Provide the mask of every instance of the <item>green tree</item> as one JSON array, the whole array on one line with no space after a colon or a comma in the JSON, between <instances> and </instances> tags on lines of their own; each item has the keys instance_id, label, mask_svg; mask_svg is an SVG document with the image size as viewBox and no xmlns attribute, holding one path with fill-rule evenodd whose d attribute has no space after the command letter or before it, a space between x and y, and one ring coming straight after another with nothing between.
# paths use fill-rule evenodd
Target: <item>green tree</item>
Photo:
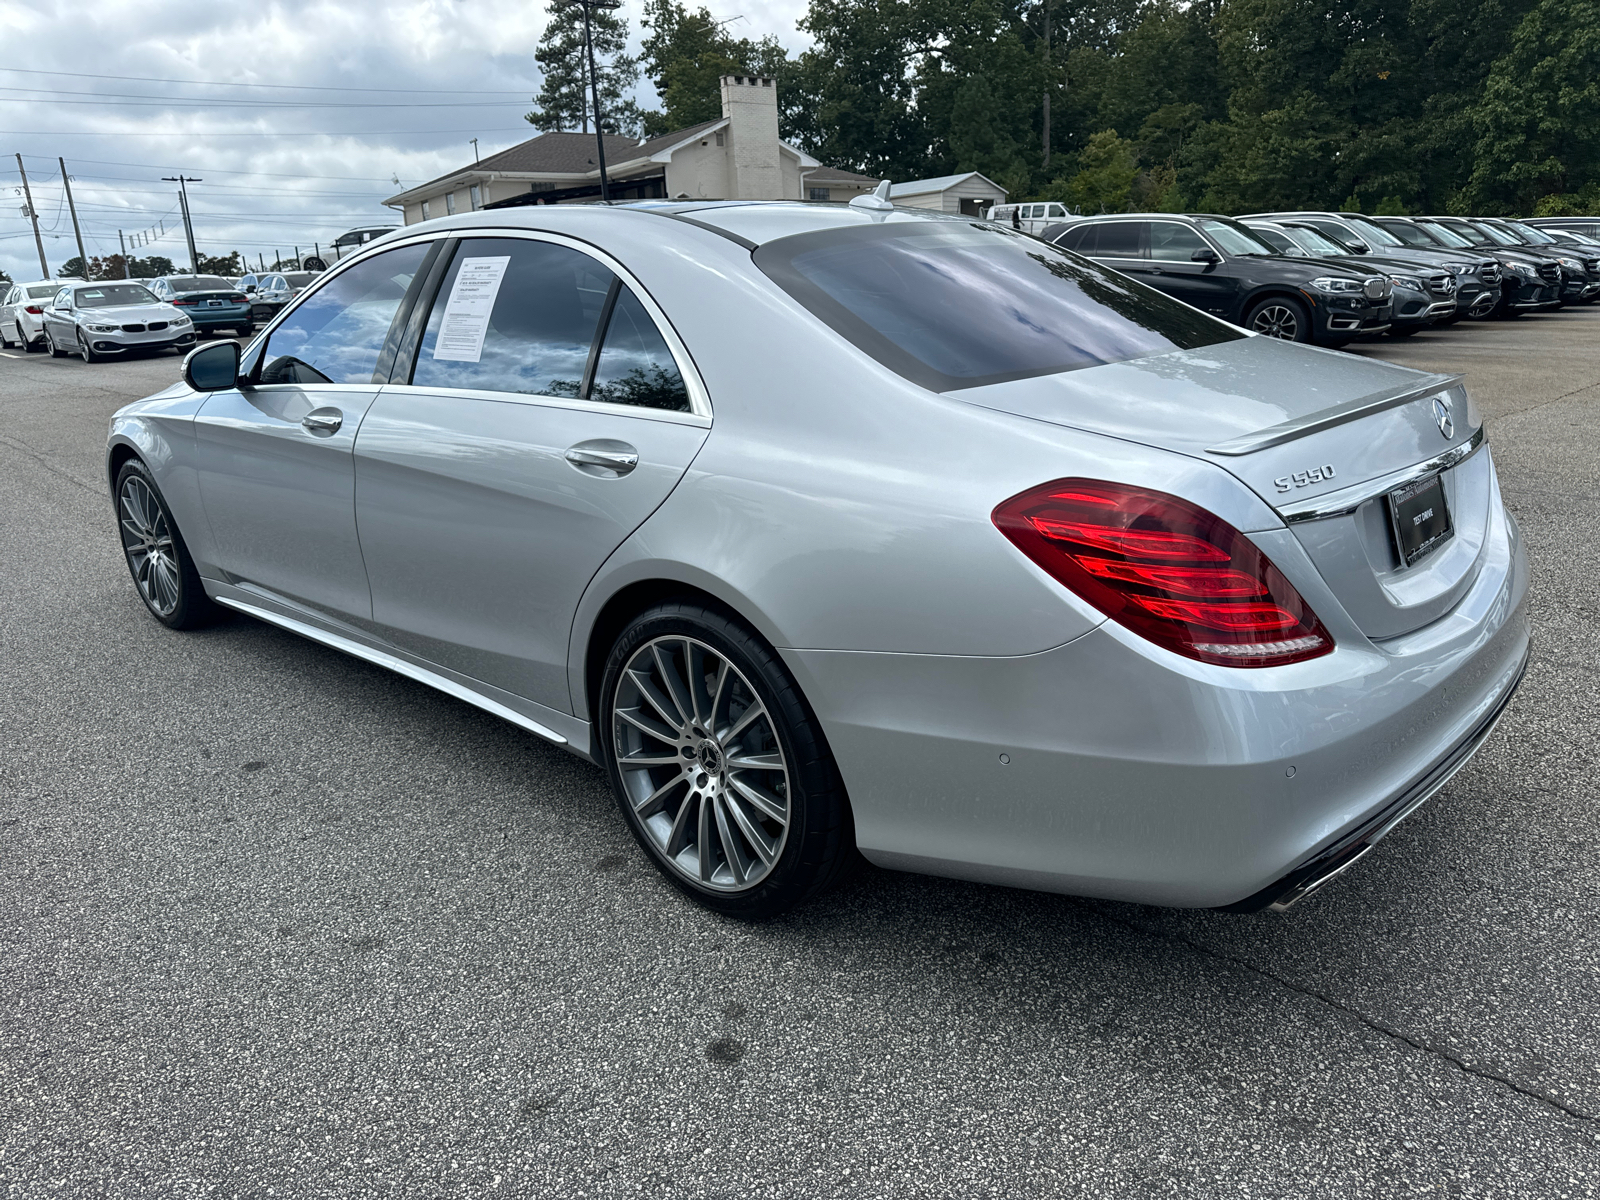
<instances>
[{"instance_id":1,"label":"green tree","mask_svg":"<svg viewBox=\"0 0 1600 1200\"><path fill-rule=\"evenodd\" d=\"M1075 210L1087 214L1127 211L1139 172L1134 146L1117 135L1116 130L1105 130L1091 136L1088 144L1078 156L1078 170L1067 183L1067 193Z\"/></svg>"},{"instance_id":2,"label":"green tree","mask_svg":"<svg viewBox=\"0 0 1600 1200\"><path fill-rule=\"evenodd\" d=\"M85 274L84 260L80 257L75 256L64 262L58 270L57 278L72 279L86 279L90 277Z\"/></svg>"},{"instance_id":3,"label":"green tree","mask_svg":"<svg viewBox=\"0 0 1600 1200\"><path fill-rule=\"evenodd\" d=\"M642 42L641 66L662 100L662 110L642 113L642 132L652 136L721 118L720 78L727 74L773 76L777 81L782 104L792 63L775 38L770 35L758 41L735 37L703 6L693 12L679 0L646 0L641 25L649 30Z\"/></svg>"},{"instance_id":4,"label":"green tree","mask_svg":"<svg viewBox=\"0 0 1600 1200\"><path fill-rule=\"evenodd\" d=\"M956 171L977 170L998 183L1009 181L1014 185L1008 191L1026 192L1028 167L1003 115L1001 103L984 75L976 74L968 77L956 92L948 126L948 141Z\"/></svg>"},{"instance_id":5,"label":"green tree","mask_svg":"<svg viewBox=\"0 0 1600 1200\"><path fill-rule=\"evenodd\" d=\"M228 255L211 257L200 255L197 273L227 276L238 276L246 273L241 265L238 252L233 252Z\"/></svg>"},{"instance_id":6,"label":"green tree","mask_svg":"<svg viewBox=\"0 0 1600 1200\"><path fill-rule=\"evenodd\" d=\"M1506 54L1495 62L1470 119L1477 136L1474 170L1467 188L1469 201L1481 212L1524 213L1545 196L1575 193L1600 180L1600 0L1541 0L1518 25Z\"/></svg>"},{"instance_id":7,"label":"green tree","mask_svg":"<svg viewBox=\"0 0 1600 1200\"><path fill-rule=\"evenodd\" d=\"M573 130L589 132L593 113L588 81L582 5L551 0L546 9L550 17L534 55L543 73L541 88L534 101L538 108L526 114L525 119L543 131ZM640 76L637 62L625 52L628 33L627 20L612 10L597 8L589 12L604 133L637 134L641 115L628 94Z\"/></svg>"},{"instance_id":8,"label":"green tree","mask_svg":"<svg viewBox=\"0 0 1600 1200\"><path fill-rule=\"evenodd\" d=\"M142 259L130 258L128 263L129 273L132 278L153 278L178 273L172 260L163 256L152 255Z\"/></svg>"}]
</instances>

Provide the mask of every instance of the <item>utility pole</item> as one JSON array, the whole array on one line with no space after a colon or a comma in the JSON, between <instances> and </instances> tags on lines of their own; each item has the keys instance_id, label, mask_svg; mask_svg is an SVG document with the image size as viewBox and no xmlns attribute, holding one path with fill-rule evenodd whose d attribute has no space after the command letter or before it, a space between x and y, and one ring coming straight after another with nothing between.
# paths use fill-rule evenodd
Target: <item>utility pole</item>
<instances>
[{"instance_id":1,"label":"utility pole","mask_svg":"<svg viewBox=\"0 0 1600 1200\"><path fill-rule=\"evenodd\" d=\"M1045 77L1045 89L1043 97L1042 126L1042 166L1047 170L1049 166L1051 147L1051 89L1050 67L1051 33L1051 0L1044 0L1043 21L1043 34Z\"/></svg>"},{"instance_id":2,"label":"utility pole","mask_svg":"<svg viewBox=\"0 0 1600 1200\"><path fill-rule=\"evenodd\" d=\"M190 257L192 273L199 274L198 265L198 256L195 244L189 207L187 201L186 182L200 182L204 179L184 176L180 171L179 177L162 177L163 181L180 182L180 202Z\"/></svg>"},{"instance_id":3,"label":"utility pole","mask_svg":"<svg viewBox=\"0 0 1600 1200\"><path fill-rule=\"evenodd\" d=\"M17 153L16 158L23 186L27 214L31 220L41 269L41 279L49 279L49 272L36 212L31 198L31 194L21 154Z\"/></svg>"},{"instance_id":4,"label":"utility pole","mask_svg":"<svg viewBox=\"0 0 1600 1200\"><path fill-rule=\"evenodd\" d=\"M474 147L475 163L481 161L479 156L478 147L479 138L475 137L469 140Z\"/></svg>"},{"instance_id":5,"label":"utility pole","mask_svg":"<svg viewBox=\"0 0 1600 1200\"><path fill-rule=\"evenodd\" d=\"M127 246L122 232L119 228L119 249L120 247L124 271L124 280L131 279L131 274L127 251Z\"/></svg>"},{"instance_id":6,"label":"utility pole","mask_svg":"<svg viewBox=\"0 0 1600 1200\"><path fill-rule=\"evenodd\" d=\"M614 10L622 7L621 0L562 0L565 5L577 4L582 8L584 21L584 41L596 128L597 159L599 169L602 203L610 203L609 186L603 141L604 137L590 14L592 8Z\"/></svg>"},{"instance_id":7,"label":"utility pole","mask_svg":"<svg viewBox=\"0 0 1600 1200\"><path fill-rule=\"evenodd\" d=\"M57 157L56 161L61 164L61 186L67 189L67 211L72 214L72 236L78 239L78 261L83 264L83 278L89 279L89 255L83 250L83 231L78 224L78 206L72 202L72 179L67 173L67 159Z\"/></svg>"}]
</instances>

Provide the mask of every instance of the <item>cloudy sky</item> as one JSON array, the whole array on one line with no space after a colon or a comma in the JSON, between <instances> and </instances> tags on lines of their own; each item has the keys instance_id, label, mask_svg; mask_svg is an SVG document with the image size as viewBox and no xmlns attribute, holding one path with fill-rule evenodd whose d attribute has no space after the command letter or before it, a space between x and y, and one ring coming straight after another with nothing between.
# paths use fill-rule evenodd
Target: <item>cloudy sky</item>
<instances>
[{"instance_id":1,"label":"cloudy sky","mask_svg":"<svg viewBox=\"0 0 1600 1200\"><path fill-rule=\"evenodd\" d=\"M522 118L540 81L533 54L547 15L540 0L356 0L343 4L264 0L157 1L99 0L93 4L0 0L0 267L19 281L38 278L38 258L23 202L15 155L21 153L40 218L51 275L77 252L57 159L64 156L89 256L117 253L119 229L156 238L137 252L187 262L173 175L199 177L188 189L197 242L203 254L246 253L251 262L326 242L348 228L399 222L380 202L388 196L472 160L474 136L484 156L535 134ZM708 7L740 36L776 35L793 53L806 43L795 27L806 0L709 0ZM637 45L641 0L626 0L623 8ZM639 102L654 107L655 94L644 82Z\"/></svg>"}]
</instances>

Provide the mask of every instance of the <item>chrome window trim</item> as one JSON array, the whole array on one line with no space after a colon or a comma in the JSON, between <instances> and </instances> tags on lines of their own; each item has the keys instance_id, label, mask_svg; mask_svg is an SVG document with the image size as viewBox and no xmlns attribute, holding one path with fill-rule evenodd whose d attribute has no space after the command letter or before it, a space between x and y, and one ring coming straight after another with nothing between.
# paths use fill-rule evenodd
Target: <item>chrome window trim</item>
<instances>
[{"instance_id":1,"label":"chrome window trim","mask_svg":"<svg viewBox=\"0 0 1600 1200\"><path fill-rule=\"evenodd\" d=\"M1400 389L1375 393L1344 404L1336 405L1242 436L1208 449L1206 453L1222 456L1241 456L1283 444L1310 433L1342 424L1443 391L1461 382L1463 375L1436 375L1427 376L1423 382Z\"/></svg>"},{"instance_id":2,"label":"chrome window trim","mask_svg":"<svg viewBox=\"0 0 1600 1200\"><path fill-rule=\"evenodd\" d=\"M1472 457L1486 443L1486 426L1480 426L1468 440L1428 460L1325 495L1279 506L1276 510L1286 523L1296 523L1345 515L1353 512L1368 501L1385 495L1394 490L1457 466Z\"/></svg>"},{"instance_id":3,"label":"chrome window trim","mask_svg":"<svg viewBox=\"0 0 1600 1200\"><path fill-rule=\"evenodd\" d=\"M699 412L685 412L539 394L407 384L389 383L381 386L384 394L411 395L456 398L466 400L518 404L529 406L629 416L703 428L711 428L711 417ZM380 385L364 385L372 388Z\"/></svg>"}]
</instances>

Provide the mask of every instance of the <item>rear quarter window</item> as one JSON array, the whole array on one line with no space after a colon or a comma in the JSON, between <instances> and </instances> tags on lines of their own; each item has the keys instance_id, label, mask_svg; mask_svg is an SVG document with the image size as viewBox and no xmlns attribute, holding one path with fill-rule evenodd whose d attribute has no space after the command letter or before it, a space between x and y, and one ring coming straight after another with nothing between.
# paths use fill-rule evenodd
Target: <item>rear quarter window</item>
<instances>
[{"instance_id":1,"label":"rear quarter window","mask_svg":"<svg viewBox=\"0 0 1600 1200\"><path fill-rule=\"evenodd\" d=\"M817 231L769 241L754 252L755 263L783 289L842 336L903 377L934 391L948 391L1095 366L1239 339L1246 333L1092 261L1002 227L951 222L909 222Z\"/></svg>"}]
</instances>

